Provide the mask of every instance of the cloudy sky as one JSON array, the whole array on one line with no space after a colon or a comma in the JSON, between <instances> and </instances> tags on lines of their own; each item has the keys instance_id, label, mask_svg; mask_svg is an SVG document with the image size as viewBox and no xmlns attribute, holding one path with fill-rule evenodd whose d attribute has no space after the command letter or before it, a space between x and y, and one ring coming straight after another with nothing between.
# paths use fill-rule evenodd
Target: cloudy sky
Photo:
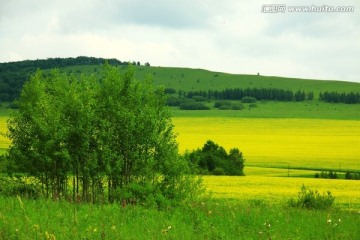
<instances>
[{"instance_id":1,"label":"cloudy sky","mask_svg":"<svg viewBox=\"0 0 360 240\"><path fill-rule=\"evenodd\" d=\"M360 82L360 1L356 0L310 0L251 0L184 0L178 1L162 0L27 0L0 0L0 62L16 61L28 59L41 59L53 57L65 57L88 56L114 58L121 60L147 62L154 66L172 66L198 68L231 73L256 74L291 77L355 81ZM269 6L264 4L286 4L286 6L354 6L354 12L341 13L319 12L289 12L287 7L283 13L265 13L261 10L269 11Z\"/></svg>"}]
</instances>

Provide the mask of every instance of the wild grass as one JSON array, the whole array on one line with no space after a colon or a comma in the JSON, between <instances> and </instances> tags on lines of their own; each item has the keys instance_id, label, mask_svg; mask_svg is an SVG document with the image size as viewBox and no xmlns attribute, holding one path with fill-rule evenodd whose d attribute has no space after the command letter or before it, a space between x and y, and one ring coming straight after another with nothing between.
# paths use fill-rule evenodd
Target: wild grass
<instances>
[{"instance_id":1,"label":"wild grass","mask_svg":"<svg viewBox=\"0 0 360 240\"><path fill-rule=\"evenodd\" d=\"M296 91L298 90L313 91L316 99L320 91L332 91L343 92L360 91L360 84L351 82L339 81L333 81L336 79L322 80L290 78L271 76L258 76L257 73L245 74L233 74L216 72L200 69L181 68L173 67L160 67L154 66L150 67L136 66L136 79L144 79L150 75L156 85L161 85L179 90L189 91L192 90L218 90L228 88L277 88ZM102 66L73 66L60 69L65 72L78 74L82 73L99 74Z\"/></svg>"},{"instance_id":2,"label":"wild grass","mask_svg":"<svg viewBox=\"0 0 360 240\"><path fill-rule=\"evenodd\" d=\"M123 207L119 204L105 205L71 204L67 202L44 200L31 201L18 198L0 198L0 239L141 239L357 239L360 233L360 229L358 225L359 213L351 211L342 211L335 209L323 211L311 211L279 205L268 204L256 199L249 201L234 201L218 199L192 203L191 205L161 210L145 208L139 205Z\"/></svg>"}]
</instances>

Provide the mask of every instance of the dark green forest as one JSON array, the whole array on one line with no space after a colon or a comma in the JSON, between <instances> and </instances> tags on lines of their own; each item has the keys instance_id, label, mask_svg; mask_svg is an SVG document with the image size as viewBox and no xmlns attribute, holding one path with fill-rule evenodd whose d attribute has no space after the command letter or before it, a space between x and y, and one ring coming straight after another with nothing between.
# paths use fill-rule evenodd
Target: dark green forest
<instances>
[{"instance_id":1,"label":"dark green forest","mask_svg":"<svg viewBox=\"0 0 360 240\"><path fill-rule=\"evenodd\" d=\"M132 62L120 61L116 59L109 59L90 57L80 56L75 58L51 58L39 60L29 60L14 62L4 63L0 63L0 101L5 102L10 102L19 97L22 88L25 82L39 69L44 70L48 69L61 68L70 66L91 65L101 65L106 62L114 66L124 65L125 66L130 64L136 65L140 65L140 62ZM150 65L149 63L145 63L146 67Z\"/></svg>"}]
</instances>

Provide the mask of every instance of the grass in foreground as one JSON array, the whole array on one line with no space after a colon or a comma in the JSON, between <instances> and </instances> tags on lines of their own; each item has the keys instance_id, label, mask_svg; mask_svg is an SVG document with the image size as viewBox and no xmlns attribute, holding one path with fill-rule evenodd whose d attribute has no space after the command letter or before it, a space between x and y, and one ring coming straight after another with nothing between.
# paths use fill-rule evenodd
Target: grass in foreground
<instances>
[{"instance_id":1,"label":"grass in foreground","mask_svg":"<svg viewBox=\"0 0 360 240\"><path fill-rule=\"evenodd\" d=\"M360 214L356 212L341 211L336 209L324 211L312 211L278 205L270 205L255 200L251 201L209 200L192 204L188 206L179 207L161 211L140 206L130 206L123 208L117 204L100 206L102 205L71 204L67 202L57 202L50 200L23 200L15 198L6 198L0 197L0 239L135 239L357 239L360 233L360 229L358 225Z\"/></svg>"}]
</instances>

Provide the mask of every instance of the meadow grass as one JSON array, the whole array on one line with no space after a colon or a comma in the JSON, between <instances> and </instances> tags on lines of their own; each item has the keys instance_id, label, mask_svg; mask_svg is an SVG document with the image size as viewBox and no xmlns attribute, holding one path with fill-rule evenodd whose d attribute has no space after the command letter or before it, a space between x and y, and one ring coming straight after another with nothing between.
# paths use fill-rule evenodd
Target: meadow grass
<instances>
[{"instance_id":1,"label":"meadow grass","mask_svg":"<svg viewBox=\"0 0 360 240\"><path fill-rule=\"evenodd\" d=\"M175 207L164 210L143 207L139 205L123 207L119 204L104 205L72 204L65 201L39 200L27 200L16 198L8 198L0 197L0 239L109 239L357 239L360 233L360 229L358 225L359 213L355 211L342 211L335 208L324 211L312 211L296 208L290 208L285 205L269 204L259 201L235 201L219 199L194 202L186 206Z\"/></svg>"},{"instance_id":2,"label":"meadow grass","mask_svg":"<svg viewBox=\"0 0 360 240\"><path fill-rule=\"evenodd\" d=\"M158 67L154 66L150 67L139 66L135 66L136 71L135 76L138 80L144 79L150 76L154 80L154 84L158 86L160 85L178 90L183 90L187 91L196 90L219 90L227 88L277 88L296 91L298 90L313 91L317 100L318 96L318 93L326 91L349 92L360 92L360 84L358 83L341 81L289 78L272 76L258 76L257 73L247 74L233 74L210 71L202 69L197 69L170 67ZM62 71L80 74L80 73L89 74L98 74L101 70L101 66L83 65L85 66L74 66L61 68ZM126 66L120 67L125 70Z\"/></svg>"}]
</instances>

